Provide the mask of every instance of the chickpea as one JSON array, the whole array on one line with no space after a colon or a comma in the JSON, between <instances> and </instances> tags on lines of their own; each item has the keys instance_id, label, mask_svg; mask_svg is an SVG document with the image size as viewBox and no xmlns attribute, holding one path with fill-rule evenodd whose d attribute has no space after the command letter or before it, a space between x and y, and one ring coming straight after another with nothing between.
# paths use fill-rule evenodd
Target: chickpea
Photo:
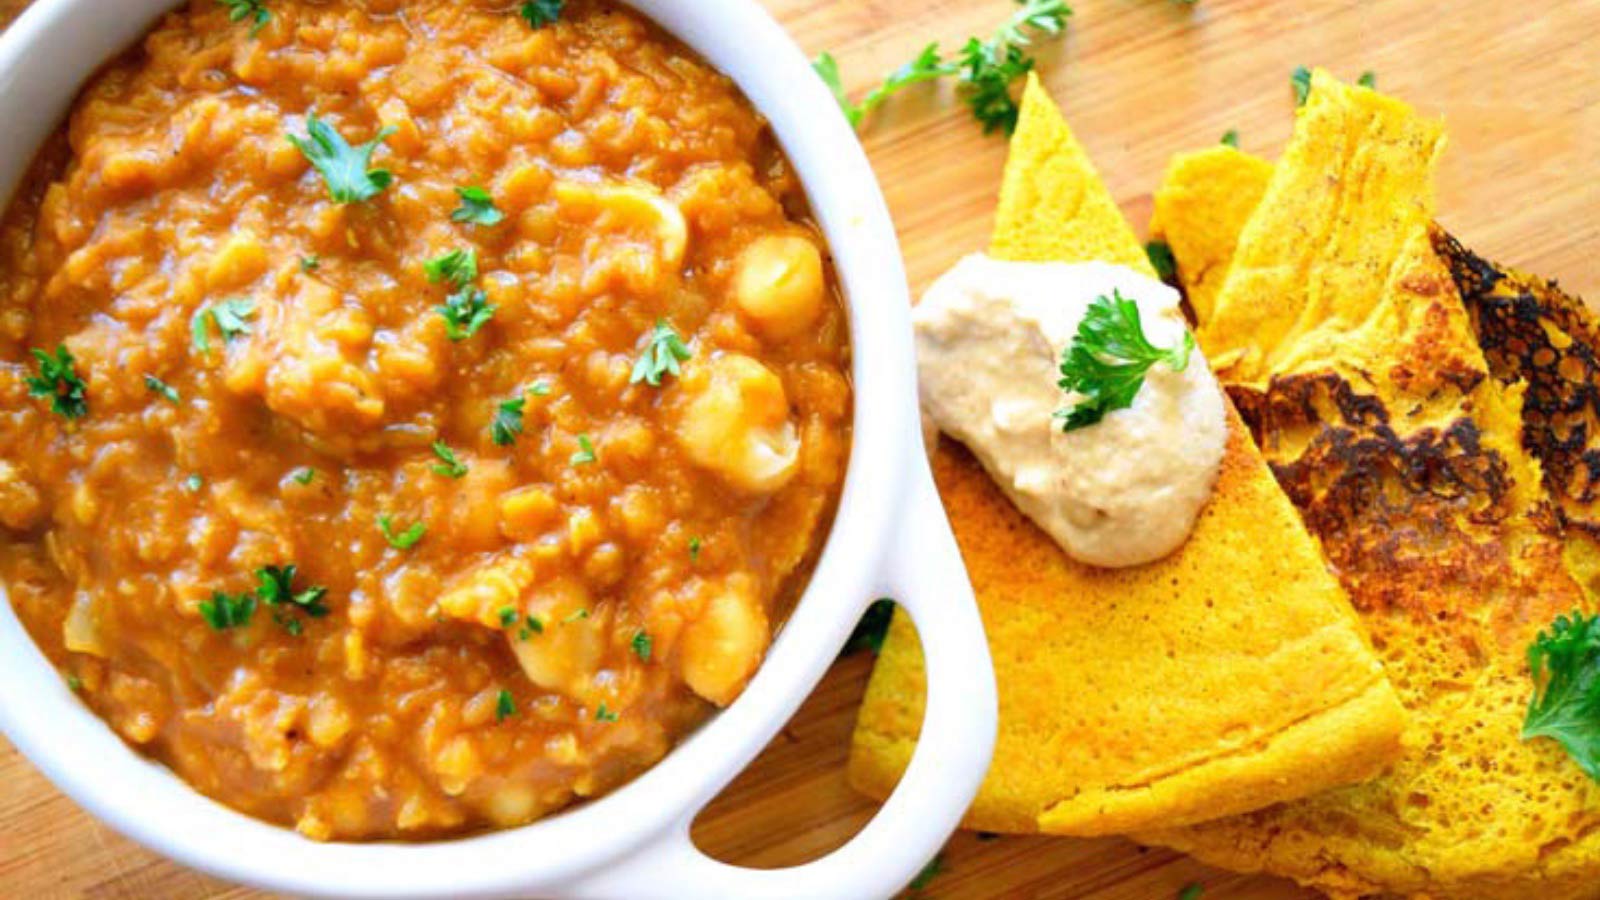
<instances>
[{"instance_id":1,"label":"chickpea","mask_svg":"<svg viewBox=\"0 0 1600 900\"><path fill-rule=\"evenodd\" d=\"M598 610L592 610L587 593L579 583L562 577L540 587L530 597L527 612L542 623L542 631L525 634L519 629L507 630L507 640L526 676L535 684L581 700L587 695L592 677L599 669L605 646L606 617Z\"/></svg>"},{"instance_id":2,"label":"chickpea","mask_svg":"<svg viewBox=\"0 0 1600 900\"><path fill-rule=\"evenodd\" d=\"M687 625L681 636L679 662L680 673L690 688L705 699L724 707L732 703L739 695L760 664L770 639L770 625L755 596L753 585L748 577L736 576L717 586L700 617Z\"/></svg>"},{"instance_id":3,"label":"chickpea","mask_svg":"<svg viewBox=\"0 0 1600 900\"><path fill-rule=\"evenodd\" d=\"M747 246L739 257L733 284L733 296L738 307L760 332L772 339L783 340L801 333L814 323L823 306L825 287L821 253L811 241L797 235L770 235L758 239Z\"/></svg>"},{"instance_id":4,"label":"chickpea","mask_svg":"<svg viewBox=\"0 0 1600 900\"><path fill-rule=\"evenodd\" d=\"M788 416L788 402L780 378L763 364L743 354L725 353L685 369L682 397L678 407L675 434L680 445L695 464L716 473L735 486L753 492L772 492L781 488L796 472L800 445L797 429Z\"/></svg>"}]
</instances>

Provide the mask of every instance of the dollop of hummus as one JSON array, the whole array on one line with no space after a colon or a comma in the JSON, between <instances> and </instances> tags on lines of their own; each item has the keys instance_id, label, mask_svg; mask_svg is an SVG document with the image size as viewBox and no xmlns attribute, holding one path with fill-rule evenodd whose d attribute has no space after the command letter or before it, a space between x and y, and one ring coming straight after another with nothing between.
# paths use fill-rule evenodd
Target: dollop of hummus
<instances>
[{"instance_id":1,"label":"dollop of hummus","mask_svg":"<svg viewBox=\"0 0 1600 900\"><path fill-rule=\"evenodd\" d=\"M1060 360L1093 300L1117 291L1136 302L1145 336L1156 347L1173 347L1184 340L1186 327L1175 290L1126 267L1103 263L1032 263L1001 261L979 254L966 257L933 285L913 312L923 408L940 429L968 447L1018 508L1077 560L1100 567L1134 566L1165 557L1183 544L1213 490L1228 437L1222 390L1198 349L1181 372L1160 361L1150 368L1130 408L1110 411L1099 423L1065 433L1056 412L1071 407L1081 397L1058 388Z\"/></svg>"}]
</instances>

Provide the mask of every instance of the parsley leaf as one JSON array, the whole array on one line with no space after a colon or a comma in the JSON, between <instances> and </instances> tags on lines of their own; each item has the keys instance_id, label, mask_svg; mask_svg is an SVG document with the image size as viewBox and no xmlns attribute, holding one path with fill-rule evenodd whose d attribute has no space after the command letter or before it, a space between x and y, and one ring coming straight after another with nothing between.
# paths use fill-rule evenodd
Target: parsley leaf
<instances>
[{"instance_id":1,"label":"parsley leaf","mask_svg":"<svg viewBox=\"0 0 1600 900\"><path fill-rule=\"evenodd\" d=\"M570 464L576 466L594 463L597 458L595 449L589 437L585 434L579 434L577 439L580 449L570 457Z\"/></svg>"},{"instance_id":2,"label":"parsley leaf","mask_svg":"<svg viewBox=\"0 0 1600 900\"><path fill-rule=\"evenodd\" d=\"M253 594L245 593L231 595L221 592L213 592L212 599L199 603L199 611L206 622L215 630L220 631L249 625L256 609L257 599Z\"/></svg>"},{"instance_id":3,"label":"parsley leaf","mask_svg":"<svg viewBox=\"0 0 1600 900\"><path fill-rule=\"evenodd\" d=\"M698 537L691 537L688 542L688 549L691 562L697 562L700 556L703 545L702 539Z\"/></svg>"},{"instance_id":4,"label":"parsley leaf","mask_svg":"<svg viewBox=\"0 0 1600 900\"><path fill-rule=\"evenodd\" d=\"M248 298L236 298L222 301L209 307L203 307L195 313L191 319L192 345L203 354L210 353L209 330L214 326L226 341L251 333L251 328L248 321L255 314L255 303Z\"/></svg>"},{"instance_id":5,"label":"parsley leaf","mask_svg":"<svg viewBox=\"0 0 1600 900\"><path fill-rule=\"evenodd\" d=\"M534 634L542 634L544 631L544 624L542 620L529 613L526 617L524 626L519 630L518 639L522 641L526 641Z\"/></svg>"},{"instance_id":6,"label":"parsley leaf","mask_svg":"<svg viewBox=\"0 0 1600 900\"><path fill-rule=\"evenodd\" d=\"M459 223L469 223L490 226L498 224L504 220L504 213L497 208L488 192L480 187L457 187L456 192L461 201L460 206L451 213L451 221Z\"/></svg>"},{"instance_id":7,"label":"parsley leaf","mask_svg":"<svg viewBox=\"0 0 1600 900\"><path fill-rule=\"evenodd\" d=\"M84 417L88 411L86 392L87 385L76 372L75 359L64 345L58 345L54 355L37 348L30 350L39 365L39 376L26 377L25 381L31 396L51 398L51 408L54 413L70 420Z\"/></svg>"},{"instance_id":8,"label":"parsley leaf","mask_svg":"<svg viewBox=\"0 0 1600 900\"><path fill-rule=\"evenodd\" d=\"M1159 279L1165 282L1173 282L1176 277L1176 261L1173 252L1168 244L1162 241L1151 241L1146 244L1145 248L1147 256Z\"/></svg>"},{"instance_id":9,"label":"parsley leaf","mask_svg":"<svg viewBox=\"0 0 1600 900\"><path fill-rule=\"evenodd\" d=\"M144 383L149 391L160 395L174 405L178 405L182 401L179 392L156 376L145 374Z\"/></svg>"},{"instance_id":10,"label":"parsley leaf","mask_svg":"<svg viewBox=\"0 0 1600 900\"><path fill-rule=\"evenodd\" d=\"M523 411L527 401L524 397L520 396L500 403L491 423L491 435L494 443L499 446L511 446L523 431Z\"/></svg>"},{"instance_id":11,"label":"parsley leaf","mask_svg":"<svg viewBox=\"0 0 1600 900\"><path fill-rule=\"evenodd\" d=\"M1025 50L1032 45L1037 35L1060 36L1072 11L1064 0L1016 0L1020 8L1014 11L987 42L971 37L952 60L944 60L936 43L927 45L913 60L892 72L858 104L851 104L842 83L837 62L830 54L821 54L813 64L814 71L829 87L852 126L857 128L870 112L883 104L893 94L912 85L948 76L959 76L961 97L988 134L1000 130L1009 136L1014 130L1020 109L1011 95L1011 85L1034 68L1034 60Z\"/></svg>"},{"instance_id":12,"label":"parsley leaf","mask_svg":"<svg viewBox=\"0 0 1600 900\"><path fill-rule=\"evenodd\" d=\"M1177 900L1200 900L1204 893L1204 886L1195 882L1183 887L1177 896Z\"/></svg>"},{"instance_id":13,"label":"parsley leaf","mask_svg":"<svg viewBox=\"0 0 1600 900\"><path fill-rule=\"evenodd\" d=\"M1357 82L1359 86L1371 89L1376 89L1377 79L1376 73L1372 70L1365 70L1359 77Z\"/></svg>"},{"instance_id":14,"label":"parsley leaf","mask_svg":"<svg viewBox=\"0 0 1600 900\"><path fill-rule=\"evenodd\" d=\"M262 28L270 21L271 15L263 0L217 0L218 3L228 8L230 21L237 23L250 19L252 23L249 34L252 38L258 35Z\"/></svg>"},{"instance_id":15,"label":"parsley leaf","mask_svg":"<svg viewBox=\"0 0 1600 900\"><path fill-rule=\"evenodd\" d=\"M1237 149L1239 145L1239 132L1235 129L1230 129L1221 136L1220 142L1222 145Z\"/></svg>"},{"instance_id":16,"label":"parsley leaf","mask_svg":"<svg viewBox=\"0 0 1600 900\"><path fill-rule=\"evenodd\" d=\"M354 148L330 125L312 113L306 120L307 136L288 135L288 139L312 164L324 178L331 198L336 202L346 204L370 200L389 186L393 180L392 172L382 169L369 169L371 157L380 143L397 130L391 126L382 128L374 139Z\"/></svg>"},{"instance_id":17,"label":"parsley leaf","mask_svg":"<svg viewBox=\"0 0 1600 900\"><path fill-rule=\"evenodd\" d=\"M432 445L432 450L434 454L441 462L432 466L432 471L440 475L455 479L463 478L469 472L469 467L458 459L452 449L442 441L435 441Z\"/></svg>"},{"instance_id":18,"label":"parsley leaf","mask_svg":"<svg viewBox=\"0 0 1600 900\"><path fill-rule=\"evenodd\" d=\"M863 650L869 650L875 653L880 652L893 616L894 604L891 599L881 598L871 604L856 625L840 653L840 657L852 655Z\"/></svg>"},{"instance_id":19,"label":"parsley leaf","mask_svg":"<svg viewBox=\"0 0 1600 900\"><path fill-rule=\"evenodd\" d=\"M654 387L660 387L664 376L676 376L680 374L680 362L688 360L693 354L672 326L664 320L659 320L648 336L644 351L633 368L629 384L645 383Z\"/></svg>"},{"instance_id":20,"label":"parsley leaf","mask_svg":"<svg viewBox=\"0 0 1600 900\"><path fill-rule=\"evenodd\" d=\"M541 380L533 384L529 389L529 393L535 396L542 397L551 394L551 387L548 383Z\"/></svg>"},{"instance_id":21,"label":"parsley leaf","mask_svg":"<svg viewBox=\"0 0 1600 900\"><path fill-rule=\"evenodd\" d=\"M514 698L509 690L503 689L498 692L496 707L496 722L502 722L516 713L516 707Z\"/></svg>"},{"instance_id":22,"label":"parsley leaf","mask_svg":"<svg viewBox=\"0 0 1600 900\"><path fill-rule=\"evenodd\" d=\"M196 473L188 476L182 483L183 488L192 493L196 493L203 487L204 483L203 477Z\"/></svg>"},{"instance_id":23,"label":"parsley leaf","mask_svg":"<svg viewBox=\"0 0 1600 900\"><path fill-rule=\"evenodd\" d=\"M1304 106L1310 94L1312 76L1310 70L1304 66L1297 66L1292 72L1290 80L1297 106Z\"/></svg>"},{"instance_id":24,"label":"parsley leaf","mask_svg":"<svg viewBox=\"0 0 1600 900\"><path fill-rule=\"evenodd\" d=\"M631 649L642 662L649 662L651 656L653 640L647 632L641 630L634 633L631 642Z\"/></svg>"},{"instance_id":25,"label":"parsley leaf","mask_svg":"<svg viewBox=\"0 0 1600 900\"><path fill-rule=\"evenodd\" d=\"M1549 629L1541 632L1527 651L1534 689L1521 734L1523 741L1542 736L1558 741L1584 772L1592 779L1600 782L1600 615L1587 617L1575 611L1571 616L1558 616Z\"/></svg>"},{"instance_id":26,"label":"parsley leaf","mask_svg":"<svg viewBox=\"0 0 1600 900\"><path fill-rule=\"evenodd\" d=\"M390 546L398 550L409 550L417 544L425 534L427 529L425 524L421 522L416 523L402 533L396 534L393 529L393 521L391 516L387 514L380 514L377 520L379 529Z\"/></svg>"},{"instance_id":27,"label":"parsley leaf","mask_svg":"<svg viewBox=\"0 0 1600 900\"><path fill-rule=\"evenodd\" d=\"M294 481L302 486L309 485L316 475L316 469L309 467L303 467L291 476Z\"/></svg>"},{"instance_id":28,"label":"parsley leaf","mask_svg":"<svg viewBox=\"0 0 1600 900\"><path fill-rule=\"evenodd\" d=\"M430 283L450 282L456 289L466 286L478 277L478 264L475 249L454 250L424 262L424 270Z\"/></svg>"},{"instance_id":29,"label":"parsley leaf","mask_svg":"<svg viewBox=\"0 0 1600 900\"><path fill-rule=\"evenodd\" d=\"M1164 349L1151 345L1145 336L1136 303L1114 291L1112 297L1100 296L1089 307L1059 365L1062 377L1058 383L1062 390L1083 395L1072 409L1060 411L1055 415L1063 420L1063 430L1068 432L1095 424L1101 420L1107 412L1131 406L1148 370L1159 361L1165 363L1177 372L1186 368L1194 343L1192 335L1185 330L1183 342L1176 348Z\"/></svg>"},{"instance_id":30,"label":"parsley leaf","mask_svg":"<svg viewBox=\"0 0 1600 900\"><path fill-rule=\"evenodd\" d=\"M564 8L565 0L528 0L520 7L520 14L534 30L556 22Z\"/></svg>"},{"instance_id":31,"label":"parsley leaf","mask_svg":"<svg viewBox=\"0 0 1600 900\"><path fill-rule=\"evenodd\" d=\"M308 273L318 270L321 264L320 254L312 254L300 257L300 267L303 272Z\"/></svg>"},{"instance_id":32,"label":"parsley leaf","mask_svg":"<svg viewBox=\"0 0 1600 900\"><path fill-rule=\"evenodd\" d=\"M328 591L325 587L315 586L296 592L292 586L298 569L294 564L283 566L267 566L256 570L255 574L259 582L255 595L265 604L272 607L283 606L295 608L314 618L329 616L330 610L323 601ZM281 618L278 622L298 634L298 630L287 625Z\"/></svg>"},{"instance_id":33,"label":"parsley leaf","mask_svg":"<svg viewBox=\"0 0 1600 900\"><path fill-rule=\"evenodd\" d=\"M607 722L617 722L619 719L619 713L609 710L606 703L600 703L595 715L596 721Z\"/></svg>"},{"instance_id":34,"label":"parsley leaf","mask_svg":"<svg viewBox=\"0 0 1600 900\"><path fill-rule=\"evenodd\" d=\"M455 343L470 338L492 319L497 309L495 305L488 302L487 295L481 288L464 287L446 297L445 304L435 308L445 321L447 337Z\"/></svg>"},{"instance_id":35,"label":"parsley leaf","mask_svg":"<svg viewBox=\"0 0 1600 900\"><path fill-rule=\"evenodd\" d=\"M518 611L513 607L508 606L500 609L497 614L502 627L508 628L518 622L520 618Z\"/></svg>"}]
</instances>

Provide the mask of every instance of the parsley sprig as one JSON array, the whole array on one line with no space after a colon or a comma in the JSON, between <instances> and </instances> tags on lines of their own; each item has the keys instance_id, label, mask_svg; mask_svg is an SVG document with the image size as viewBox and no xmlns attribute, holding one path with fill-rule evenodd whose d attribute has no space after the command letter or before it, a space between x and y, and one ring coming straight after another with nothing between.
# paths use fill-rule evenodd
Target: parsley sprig
<instances>
[{"instance_id":1,"label":"parsley sprig","mask_svg":"<svg viewBox=\"0 0 1600 900\"><path fill-rule=\"evenodd\" d=\"M379 145L397 130L393 126L383 127L372 141L354 147L332 126L312 113L306 120L307 136L288 135L288 139L322 175L332 199L338 203L345 204L368 201L392 184L393 176L389 170L370 168L371 158Z\"/></svg>"},{"instance_id":2,"label":"parsley sprig","mask_svg":"<svg viewBox=\"0 0 1600 900\"><path fill-rule=\"evenodd\" d=\"M526 397L520 396L503 401L497 405L491 424L491 437L496 446L511 446L523 431L523 415L526 404Z\"/></svg>"},{"instance_id":3,"label":"parsley sprig","mask_svg":"<svg viewBox=\"0 0 1600 900\"><path fill-rule=\"evenodd\" d=\"M177 390L158 377L147 373L144 377L145 385L148 391L159 395L174 405L181 404L181 395Z\"/></svg>"},{"instance_id":4,"label":"parsley sprig","mask_svg":"<svg viewBox=\"0 0 1600 900\"><path fill-rule=\"evenodd\" d=\"M1056 415L1063 420L1063 430L1068 432L1098 423L1107 412L1130 407L1150 367L1163 362L1179 373L1186 368L1194 343L1192 335L1186 331L1182 343L1177 348L1165 349L1152 346L1144 334L1137 304L1114 290L1111 297L1099 296L1090 305L1070 345L1063 354L1059 384L1062 390L1083 396L1070 410L1059 411Z\"/></svg>"},{"instance_id":5,"label":"parsley sprig","mask_svg":"<svg viewBox=\"0 0 1600 900\"><path fill-rule=\"evenodd\" d=\"M844 88L837 61L831 54L821 53L814 63L815 71L829 87L853 127L859 127L866 117L893 95L910 86L950 76L958 76L960 95L986 133L1001 131L1008 135L1014 131L1020 110L1011 90L1014 83L1034 68L1034 60L1027 51L1039 35L1059 36L1072 12L1065 0L1017 0L1019 6L987 41L971 37L952 59L945 59L936 43L927 44L914 59L893 71L858 103L851 102Z\"/></svg>"},{"instance_id":6,"label":"parsley sprig","mask_svg":"<svg viewBox=\"0 0 1600 900\"><path fill-rule=\"evenodd\" d=\"M404 551L412 548L423 538L427 530L426 523L418 522L407 528L404 532L396 533L393 519L389 514L380 514L377 518L377 523L380 531L388 544L395 549Z\"/></svg>"},{"instance_id":7,"label":"parsley sprig","mask_svg":"<svg viewBox=\"0 0 1600 900\"><path fill-rule=\"evenodd\" d=\"M680 362L691 359L692 353L676 330L666 320L659 320L648 336L644 351L637 361L631 373L630 384L644 383L654 387L660 387L665 376L676 376L680 374Z\"/></svg>"},{"instance_id":8,"label":"parsley sprig","mask_svg":"<svg viewBox=\"0 0 1600 900\"><path fill-rule=\"evenodd\" d=\"M255 303L248 298L236 298L222 301L211 306L201 308L191 318L192 344L202 355L210 352L209 330L214 327L226 341L251 333L249 321L255 314Z\"/></svg>"},{"instance_id":9,"label":"parsley sprig","mask_svg":"<svg viewBox=\"0 0 1600 900\"><path fill-rule=\"evenodd\" d=\"M482 187L457 187L456 192L461 201L459 206L452 212L451 221L458 223L467 223L491 226L498 224L504 220L504 213L497 208L490 194Z\"/></svg>"},{"instance_id":10,"label":"parsley sprig","mask_svg":"<svg viewBox=\"0 0 1600 900\"><path fill-rule=\"evenodd\" d=\"M1523 741L1542 736L1558 741L1590 778L1600 782L1600 615L1587 617L1576 612L1571 615L1558 617L1547 630L1541 632L1527 651L1534 688L1522 732Z\"/></svg>"},{"instance_id":11,"label":"parsley sprig","mask_svg":"<svg viewBox=\"0 0 1600 900\"><path fill-rule=\"evenodd\" d=\"M330 609L324 602L328 589L321 586L313 586L300 591L295 591L293 585L297 572L297 566L290 564L283 566L267 566L257 570L255 574L259 582L256 592L257 597L273 610L273 620L288 633L293 636L299 636L303 630L302 621L292 613L297 611L311 618L323 618L330 614Z\"/></svg>"},{"instance_id":12,"label":"parsley sprig","mask_svg":"<svg viewBox=\"0 0 1600 900\"><path fill-rule=\"evenodd\" d=\"M51 398L51 408L54 413L70 420L84 417L88 411L86 392L87 385L77 373L75 367L75 359L64 345L58 345L54 355L37 348L30 350L39 365L39 375L25 378L31 396Z\"/></svg>"},{"instance_id":13,"label":"parsley sprig","mask_svg":"<svg viewBox=\"0 0 1600 900\"><path fill-rule=\"evenodd\" d=\"M458 342L470 338L492 319L497 307L488 301L486 292L470 284L478 278L479 270L475 249L458 249L424 262L424 268L430 283L447 282L455 289L436 310L444 320L447 336L451 341Z\"/></svg>"},{"instance_id":14,"label":"parsley sprig","mask_svg":"<svg viewBox=\"0 0 1600 900\"><path fill-rule=\"evenodd\" d=\"M220 631L247 626L252 619L257 606L256 597L251 593L231 594L214 590L210 600L203 601L198 605L202 617L213 630Z\"/></svg>"},{"instance_id":15,"label":"parsley sprig","mask_svg":"<svg viewBox=\"0 0 1600 900\"><path fill-rule=\"evenodd\" d=\"M460 479L469 473L469 467L460 461L453 450L442 441L435 441L432 445L433 454L442 462L432 465L432 471L440 475L454 479Z\"/></svg>"}]
</instances>

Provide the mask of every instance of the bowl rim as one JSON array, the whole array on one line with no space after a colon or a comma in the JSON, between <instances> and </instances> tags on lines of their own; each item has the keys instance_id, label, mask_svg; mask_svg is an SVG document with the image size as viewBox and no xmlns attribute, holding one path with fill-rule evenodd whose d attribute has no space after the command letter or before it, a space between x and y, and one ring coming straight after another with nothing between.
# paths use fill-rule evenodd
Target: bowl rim
<instances>
[{"instance_id":1,"label":"bowl rim","mask_svg":"<svg viewBox=\"0 0 1600 900\"><path fill-rule=\"evenodd\" d=\"M61 790L112 827L161 854L228 880L304 895L356 897L489 897L555 889L686 823L754 758L819 682L865 606L880 592L894 518L918 474L922 454L905 272L887 207L861 147L805 57L761 6L748 0L624 0L733 79L770 123L798 173L834 257L849 316L852 343L853 433L845 484L822 554L801 599L741 699L711 718L646 772L609 794L528 825L469 837L422 843L320 843L221 806L130 748L75 698L26 634L6 601L0 604L0 656L10 660L0 686L0 731ZM89 15L97 0L38 0L0 39L0 111L19 126L9 151L0 150L0 192L9 197L22 170L100 64L147 32L152 22L180 0L124 0L120 17Z\"/></svg>"}]
</instances>

